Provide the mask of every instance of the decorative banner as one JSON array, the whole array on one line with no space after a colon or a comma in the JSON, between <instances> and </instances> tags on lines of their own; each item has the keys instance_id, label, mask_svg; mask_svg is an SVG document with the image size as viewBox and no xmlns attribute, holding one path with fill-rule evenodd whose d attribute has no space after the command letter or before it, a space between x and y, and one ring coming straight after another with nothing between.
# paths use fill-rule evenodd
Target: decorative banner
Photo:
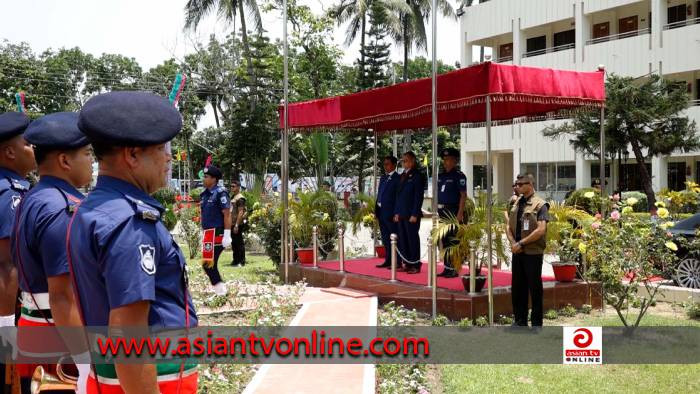
<instances>
[{"instance_id":1,"label":"decorative banner","mask_svg":"<svg viewBox=\"0 0 700 394\"><path fill-rule=\"evenodd\" d=\"M202 261L204 265L208 265L209 262L213 262L214 258L215 231L215 229L207 229L203 231L202 250Z\"/></svg>"},{"instance_id":2,"label":"decorative banner","mask_svg":"<svg viewBox=\"0 0 700 394\"><path fill-rule=\"evenodd\" d=\"M170 102L176 107L177 107L183 90L186 82L186 77L183 73L178 73L174 81L169 97Z\"/></svg>"},{"instance_id":3,"label":"decorative banner","mask_svg":"<svg viewBox=\"0 0 700 394\"><path fill-rule=\"evenodd\" d=\"M205 167L207 167L212 164L212 160L213 160L211 153L207 158L205 163Z\"/></svg>"},{"instance_id":4,"label":"decorative banner","mask_svg":"<svg viewBox=\"0 0 700 394\"><path fill-rule=\"evenodd\" d=\"M25 112L25 93L23 92L19 92L15 94L15 98L17 106L17 111L21 113Z\"/></svg>"}]
</instances>

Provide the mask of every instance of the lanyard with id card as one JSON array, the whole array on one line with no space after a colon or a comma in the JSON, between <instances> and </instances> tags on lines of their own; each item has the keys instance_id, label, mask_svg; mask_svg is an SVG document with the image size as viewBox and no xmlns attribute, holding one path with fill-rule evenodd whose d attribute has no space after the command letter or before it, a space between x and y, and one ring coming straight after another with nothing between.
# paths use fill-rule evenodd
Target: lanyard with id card
<instances>
[{"instance_id":1,"label":"lanyard with id card","mask_svg":"<svg viewBox=\"0 0 700 394\"><path fill-rule=\"evenodd\" d=\"M523 218L524 219L520 219L523 220L523 231L529 231L530 229L529 230L530 225L530 221Z\"/></svg>"}]
</instances>

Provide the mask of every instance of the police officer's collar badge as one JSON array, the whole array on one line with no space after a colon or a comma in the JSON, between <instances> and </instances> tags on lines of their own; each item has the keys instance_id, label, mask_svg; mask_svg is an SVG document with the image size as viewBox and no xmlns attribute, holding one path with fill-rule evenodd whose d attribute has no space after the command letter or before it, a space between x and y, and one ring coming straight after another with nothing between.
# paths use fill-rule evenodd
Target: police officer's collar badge
<instances>
[{"instance_id":1,"label":"police officer's collar badge","mask_svg":"<svg viewBox=\"0 0 700 394\"><path fill-rule=\"evenodd\" d=\"M16 190L23 191L28 189L28 187L20 181L12 179L12 188Z\"/></svg>"},{"instance_id":2,"label":"police officer's collar badge","mask_svg":"<svg viewBox=\"0 0 700 394\"><path fill-rule=\"evenodd\" d=\"M464 186L466 185L466 181L465 179L461 179L460 181L460 185Z\"/></svg>"},{"instance_id":3,"label":"police officer's collar badge","mask_svg":"<svg viewBox=\"0 0 700 394\"><path fill-rule=\"evenodd\" d=\"M16 209L19 204L21 200L21 197L19 196L13 195L12 198L12 202L11 207L14 211Z\"/></svg>"},{"instance_id":4,"label":"police officer's collar badge","mask_svg":"<svg viewBox=\"0 0 700 394\"><path fill-rule=\"evenodd\" d=\"M155 258L155 248L150 245L139 245L139 249L141 257L141 267L144 272L149 275L153 275L156 271Z\"/></svg>"}]
</instances>

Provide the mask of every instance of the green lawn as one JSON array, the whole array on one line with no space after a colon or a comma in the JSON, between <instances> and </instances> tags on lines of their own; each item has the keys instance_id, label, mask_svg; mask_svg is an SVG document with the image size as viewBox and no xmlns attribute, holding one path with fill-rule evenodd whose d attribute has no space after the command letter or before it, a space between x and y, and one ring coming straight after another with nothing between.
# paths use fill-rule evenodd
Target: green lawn
<instances>
[{"instance_id":1,"label":"green lawn","mask_svg":"<svg viewBox=\"0 0 700 394\"><path fill-rule=\"evenodd\" d=\"M440 369L442 393L466 393L470 392L491 393L594 393L685 393L700 392L700 365L612 365L590 366L540 365L442 365Z\"/></svg>"},{"instance_id":2,"label":"green lawn","mask_svg":"<svg viewBox=\"0 0 700 394\"><path fill-rule=\"evenodd\" d=\"M431 392L456 393L478 392L485 393L558 393L562 392L583 393L681 393L700 392L700 364L688 365L604 365L597 366L557 365L531 365L439 365L435 372L437 376L432 380ZM560 318L545 324L552 325L621 326L621 322L612 309L608 308L604 317L595 312L590 315L579 314L572 318ZM667 312L662 315L650 313L643 317L642 326L700 326L700 321L687 319L681 312L674 316Z\"/></svg>"}]
</instances>

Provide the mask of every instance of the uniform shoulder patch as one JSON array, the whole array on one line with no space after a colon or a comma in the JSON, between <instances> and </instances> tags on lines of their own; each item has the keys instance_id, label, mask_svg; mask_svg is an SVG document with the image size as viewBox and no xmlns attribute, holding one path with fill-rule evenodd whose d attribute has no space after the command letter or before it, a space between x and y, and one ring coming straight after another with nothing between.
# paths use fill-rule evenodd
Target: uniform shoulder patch
<instances>
[{"instance_id":1,"label":"uniform shoulder patch","mask_svg":"<svg viewBox=\"0 0 700 394\"><path fill-rule=\"evenodd\" d=\"M11 183L11 187L15 190L20 191L26 191L29 189L28 185L27 185L22 182L18 180L13 179Z\"/></svg>"},{"instance_id":2,"label":"uniform shoulder patch","mask_svg":"<svg viewBox=\"0 0 700 394\"><path fill-rule=\"evenodd\" d=\"M140 264L142 269L146 274L150 275L154 275L156 271L155 256L155 247L148 245L142 244L138 246L141 258Z\"/></svg>"},{"instance_id":3,"label":"uniform shoulder patch","mask_svg":"<svg viewBox=\"0 0 700 394\"><path fill-rule=\"evenodd\" d=\"M161 214L157 209L138 199L131 197L127 195L127 199L132 202L134 207L136 216L144 220L152 222L156 222L161 219Z\"/></svg>"}]
</instances>

